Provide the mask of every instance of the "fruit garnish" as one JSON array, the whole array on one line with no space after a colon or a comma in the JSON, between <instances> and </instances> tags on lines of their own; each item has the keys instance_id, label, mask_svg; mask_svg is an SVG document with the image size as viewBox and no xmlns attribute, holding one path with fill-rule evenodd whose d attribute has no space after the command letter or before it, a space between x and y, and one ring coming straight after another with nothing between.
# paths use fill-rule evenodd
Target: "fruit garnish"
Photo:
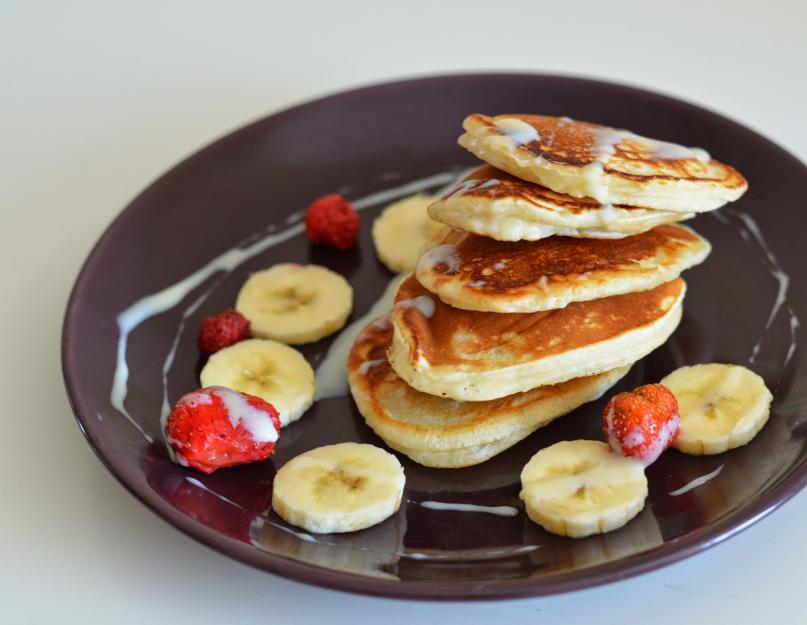
<instances>
[{"instance_id":1,"label":"fruit garnish","mask_svg":"<svg viewBox=\"0 0 807 625\"><path fill-rule=\"evenodd\" d=\"M313 244L324 244L341 250L345 250L353 246L357 240L359 224L359 217L352 205L339 194L334 193L323 196L315 200L309 205L305 217L306 235Z\"/></svg>"},{"instance_id":2,"label":"fruit garnish","mask_svg":"<svg viewBox=\"0 0 807 625\"><path fill-rule=\"evenodd\" d=\"M238 294L235 308L250 321L253 336L293 344L302 344L316 341L335 332L343 327L352 310L353 290L343 276L325 267L312 264L280 263L254 273L246 280Z\"/></svg>"},{"instance_id":3,"label":"fruit garnish","mask_svg":"<svg viewBox=\"0 0 807 625\"><path fill-rule=\"evenodd\" d=\"M718 363L709 363L680 368L666 376L662 381L678 398L680 410L681 434L674 442L674 447L682 452L696 455L717 454L746 444L752 440L768 421L773 396L760 376L744 366Z\"/></svg>"},{"instance_id":4,"label":"fruit garnish","mask_svg":"<svg viewBox=\"0 0 807 625\"><path fill-rule=\"evenodd\" d=\"M209 355L243 340L250 338L250 322L240 313L233 309L228 309L209 316L202 321L198 337L198 344L200 351L203 355Z\"/></svg>"},{"instance_id":5,"label":"fruit garnish","mask_svg":"<svg viewBox=\"0 0 807 625\"><path fill-rule=\"evenodd\" d=\"M275 512L287 522L315 533L337 533L361 530L381 522L396 512L400 508L405 481L404 469L394 455L373 445L347 442L315 448L300 454L285 464L276 474L273 485L272 506Z\"/></svg>"},{"instance_id":6,"label":"fruit garnish","mask_svg":"<svg viewBox=\"0 0 807 625\"><path fill-rule=\"evenodd\" d=\"M394 273L410 272L414 270L423 249L431 237L441 232L448 231L448 227L431 219L426 208L436 200L436 196L417 194L397 201L385 207L381 214L374 220L372 228L372 237L376 253L380 260Z\"/></svg>"},{"instance_id":7,"label":"fruit garnish","mask_svg":"<svg viewBox=\"0 0 807 625\"><path fill-rule=\"evenodd\" d=\"M674 442L679 433L679 412L677 399L670 390L661 384L649 384L637 388L632 391L616 394L605 406L602 425L611 450L623 456L637 458L646 466L655 461L661 453Z\"/></svg>"},{"instance_id":8,"label":"fruit garnish","mask_svg":"<svg viewBox=\"0 0 807 625\"><path fill-rule=\"evenodd\" d=\"M221 468L263 460L272 455L280 432L280 422L278 413L272 405L260 398L221 387L210 387L197 390L185 395L178 401L169 415L165 427L166 440L173 450L176 462L209 473Z\"/></svg>"},{"instance_id":9,"label":"fruit garnish","mask_svg":"<svg viewBox=\"0 0 807 625\"><path fill-rule=\"evenodd\" d=\"M609 451L608 445L600 441L585 440L561 441L539 450L522 469L520 498L525 502L525 509L530 519L551 533L573 537L583 537L613 530L624 525L641 511L648 493L647 479L641 465Z\"/></svg>"},{"instance_id":10,"label":"fruit garnish","mask_svg":"<svg viewBox=\"0 0 807 625\"><path fill-rule=\"evenodd\" d=\"M300 352L279 342L261 339L249 339L219 351L210 357L200 373L200 384L205 387L224 387L269 401L279 414L281 428L301 417L306 410L313 404L315 395L315 377L313 369Z\"/></svg>"}]
</instances>

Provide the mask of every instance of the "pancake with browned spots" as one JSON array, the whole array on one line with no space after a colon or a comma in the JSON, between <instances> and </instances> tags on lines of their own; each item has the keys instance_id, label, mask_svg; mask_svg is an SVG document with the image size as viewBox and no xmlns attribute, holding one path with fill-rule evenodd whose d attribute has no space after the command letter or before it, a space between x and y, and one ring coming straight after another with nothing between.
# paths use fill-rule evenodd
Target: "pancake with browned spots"
<instances>
[{"instance_id":1,"label":"pancake with browned spots","mask_svg":"<svg viewBox=\"0 0 807 625\"><path fill-rule=\"evenodd\" d=\"M664 211L625 205L604 205L590 198L578 198L556 192L538 184L520 179L490 165L485 165L471 171L428 208L429 215L435 220L456 228L504 241L537 240L554 235L593 238L619 238L643 232L659 225L683 220L692 217L694 213Z\"/></svg>"},{"instance_id":2,"label":"pancake with browned spots","mask_svg":"<svg viewBox=\"0 0 807 625\"><path fill-rule=\"evenodd\" d=\"M434 296L411 276L400 285L390 319L393 329L393 337L388 354L393 370L410 385L424 392L463 401L478 401L498 398L537 387L602 372L633 363L663 343L680 322L685 283L679 278L649 290L570 304L562 309L531 313L498 313L469 311L451 307Z\"/></svg>"},{"instance_id":3,"label":"pancake with browned spots","mask_svg":"<svg viewBox=\"0 0 807 625\"><path fill-rule=\"evenodd\" d=\"M365 421L390 447L404 453L416 462L430 467L454 468L481 463L508 448L556 418L573 410L583 403L597 399L627 372L630 367L623 367L599 374L539 388L494 400L477 402L459 402L421 392L406 384L392 369L385 355L393 333L390 324L376 321L368 325L356 339L347 363L351 392Z\"/></svg>"},{"instance_id":4,"label":"pancake with browned spots","mask_svg":"<svg viewBox=\"0 0 807 625\"><path fill-rule=\"evenodd\" d=\"M459 143L479 158L522 179L540 184L557 192L577 197L591 197L604 204L621 204L679 212L701 212L711 210L740 197L747 188L747 181L733 168L710 158L706 151L639 136L629 131L570 119L537 115L511 114L491 117L473 113L464 120L465 133L459 137Z\"/></svg>"},{"instance_id":5,"label":"pancake with browned spots","mask_svg":"<svg viewBox=\"0 0 807 625\"><path fill-rule=\"evenodd\" d=\"M621 239L585 239L556 236L537 241L502 242L456 230L450 231L420 258L415 275L421 284L447 304L461 309L506 313L527 313L561 308L573 302L585 301L654 288L679 276L682 271L703 261L710 252L710 244L686 226L679 225L663 225L641 234Z\"/></svg>"}]
</instances>

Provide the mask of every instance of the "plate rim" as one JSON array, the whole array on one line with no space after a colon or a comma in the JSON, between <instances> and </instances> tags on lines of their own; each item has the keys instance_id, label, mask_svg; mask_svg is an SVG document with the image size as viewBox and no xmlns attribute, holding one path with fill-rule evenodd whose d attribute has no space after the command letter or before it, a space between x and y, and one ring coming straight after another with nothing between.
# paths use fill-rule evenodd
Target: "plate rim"
<instances>
[{"instance_id":1,"label":"plate rim","mask_svg":"<svg viewBox=\"0 0 807 625\"><path fill-rule=\"evenodd\" d=\"M576 75L511 71L501 72L481 71L431 74L367 83L337 91L268 113L224 133L177 161L134 196L99 235L80 267L69 294L63 318L61 337L61 368L68 402L79 430L101 463L129 493L155 514L188 536L230 558L267 572L299 582L344 592L407 600L504 600L561 594L625 580L681 561L733 537L778 509L807 486L806 456L796 463L758 498L698 531L661 544L653 549L601 564L556 574L549 580L536 581L530 578L491 580L480 582L390 580L330 569L297 561L224 535L170 506L155 493L130 482L113 458L105 454L93 437L94 420L88 417L80 396L78 377L70 351L70 336L90 268L108 238L132 212L132 207L169 177L203 154L256 129L268 121L340 98L391 86L401 87L428 82L474 79L556 80L595 87L600 86L653 97L715 117L772 145L807 171L807 165L785 148L731 118L695 103L657 91L624 83Z\"/></svg>"}]
</instances>

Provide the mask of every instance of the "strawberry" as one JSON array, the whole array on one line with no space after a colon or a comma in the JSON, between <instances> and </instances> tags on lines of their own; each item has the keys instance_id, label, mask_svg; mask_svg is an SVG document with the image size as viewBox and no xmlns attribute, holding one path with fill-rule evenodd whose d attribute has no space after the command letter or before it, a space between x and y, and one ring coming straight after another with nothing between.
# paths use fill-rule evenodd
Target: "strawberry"
<instances>
[{"instance_id":1,"label":"strawberry","mask_svg":"<svg viewBox=\"0 0 807 625\"><path fill-rule=\"evenodd\" d=\"M169 415L165 427L166 440L173 450L176 462L185 466L190 466L205 473L211 473L219 468L263 460L273 454L280 430L280 422L277 410L269 403L260 398L222 387L207 387L185 395L177 403Z\"/></svg>"},{"instance_id":2,"label":"strawberry","mask_svg":"<svg viewBox=\"0 0 807 625\"><path fill-rule=\"evenodd\" d=\"M617 394L605 406L602 423L610 448L615 452L625 456L638 458L647 466L656 460L661 453L672 444L679 433L679 413L677 400L668 388L660 384L649 384L637 388L632 391Z\"/></svg>"},{"instance_id":3,"label":"strawberry","mask_svg":"<svg viewBox=\"0 0 807 625\"><path fill-rule=\"evenodd\" d=\"M233 309L228 309L206 317L202 322L198 337L198 346L203 355L209 355L240 341L250 338L250 322L240 313Z\"/></svg>"},{"instance_id":4,"label":"strawberry","mask_svg":"<svg viewBox=\"0 0 807 625\"><path fill-rule=\"evenodd\" d=\"M321 197L312 202L308 208L305 217L306 233L309 240L315 244L324 244L341 250L345 250L353 246L357 240L359 224L359 217L353 206L339 194L329 194Z\"/></svg>"}]
</instances>

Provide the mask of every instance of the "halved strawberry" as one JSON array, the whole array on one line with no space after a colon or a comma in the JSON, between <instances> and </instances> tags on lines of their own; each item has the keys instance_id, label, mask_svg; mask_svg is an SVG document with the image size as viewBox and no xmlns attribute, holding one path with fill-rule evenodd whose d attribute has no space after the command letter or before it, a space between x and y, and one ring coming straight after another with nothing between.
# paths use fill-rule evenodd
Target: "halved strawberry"
<instances>
[{"instance_id":1,"label":"halved strawberry","mask_svg":"<svg viewBox=\"0 0 807 625\"><path fill-rule=\"evenodd\" d=\"M263 460L272 455L280 432L280 422L277 410L269 403L260 398L222 387L207 387L185 395L177 403L169 415L165 428L166 440L173 450L177 463L209 473L221 468Z\"/></svg>"}]
</instances>

